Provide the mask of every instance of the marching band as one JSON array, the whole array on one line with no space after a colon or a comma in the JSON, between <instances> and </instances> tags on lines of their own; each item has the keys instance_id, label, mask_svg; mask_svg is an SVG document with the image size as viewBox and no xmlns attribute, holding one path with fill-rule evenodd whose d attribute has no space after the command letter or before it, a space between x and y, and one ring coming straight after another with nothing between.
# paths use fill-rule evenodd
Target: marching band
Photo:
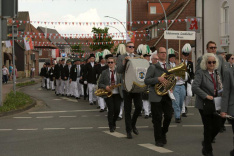
<instances>
[{"instance_id":1,"label":"marching band","mask_svg":"<svg viewBox=\"0 0 234 156\"><path fill-rule=\"evenodd\" d=\"M87 58L71 58L65 62L65 59L61 59L57 62L49 63L45 63L41 69L40 75L42 79L41 87L55 91L56 96L64 96L73 97L77 99L84 97L84 100L88 99L90 105L97 105L101 112L108 111L108 121L109 129L112 134L116 129L116 121L121 120L124 110L125 127L128 139L133 139L132 132L136 135L140 135L136 126L138 117L144 110L145 120L152 116L152 120L154 131L154 136L155 146L162 147L167 144L167 134L169 130L169 126L174 112L175 123L180 123L182 117L187 117L187 107L191 100L192 96L196 95L195 107L199 110L204 128L204 139L202 142L202 154L206 156L213 156L212 144L225 122L224 118L234 116L233 98L234 86L234 71L233 64L227 61L222 57L216 54L217 50L216 43L210 40L207 44L207 53L197 60L195 73L194 75L193 62L189 60L192 49L188 42L182 49L182 56L180 61L180 54L176 54L174 50L170 49L169 55L164 47L159 47L153 54L148 45L139 45L136 52L134 50L134 43L128 42L126 45L120 44L117 51L117 56L113 56L106 48L103 52L97 52L96 55L92 54ZM233 130L234 135L234 120L230 120ZM133 115L131 115L133 103L135 109ZM234 149L229 153L234 156ZM166 62L167 57L169 57L168 64ZM221 98L221 100L216 99Z\"/></svg>"}]
</instances>

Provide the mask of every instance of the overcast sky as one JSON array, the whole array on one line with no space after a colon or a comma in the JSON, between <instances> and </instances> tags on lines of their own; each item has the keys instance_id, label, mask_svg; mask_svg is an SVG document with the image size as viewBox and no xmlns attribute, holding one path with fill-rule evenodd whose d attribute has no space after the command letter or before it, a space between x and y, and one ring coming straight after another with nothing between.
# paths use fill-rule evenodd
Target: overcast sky
<instances>
[{"instance_id":1,"label":"overcast sky","mask_svg":"<svg viewBox=\"0 0 234 156\"><path fill-rule=\"evenodd\" d=\"M19 0L19 11L29 11L31 21L63 22L117 22L113 19L109 18L105 18L104 16L111 16L116 18L123 22L126 22L126 0ZM65 25L61 26L57 25L41 25L40 26L46 26L49 28L55 28L59 33L64 34L86 34L90 33L93 26L89 26ZM122 25L113 25L122 32L125 31ZM119 31L111 27L109 30L110 33L116 33ZM31 23L36 27L39 25Z\"/></svg>"}]
</instances>

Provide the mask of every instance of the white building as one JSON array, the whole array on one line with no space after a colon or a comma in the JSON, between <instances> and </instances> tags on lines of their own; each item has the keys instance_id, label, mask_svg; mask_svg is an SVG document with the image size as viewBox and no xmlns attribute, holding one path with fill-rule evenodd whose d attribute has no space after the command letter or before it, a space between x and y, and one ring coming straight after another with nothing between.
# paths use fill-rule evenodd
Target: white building
<instances>
[{"instance_id":1,"label":"white building","mask_svg":"<svg viewBox=\"0 0 234 156\"><path fill-rule=\"evenodd\" d=\"M201 30L201 33L197 34L196 48L197 56L198 57L206 53L206 45L208 41L215 41L217 45L218 49L223 49L227 51L229 53L234 54L234 29L231 29L231 26L234 26L234 0L197 0L196 3L196 15L197 17L201 17L201 29L202 29L204 25L204 31Z\"/></svg>"}]
</instances>

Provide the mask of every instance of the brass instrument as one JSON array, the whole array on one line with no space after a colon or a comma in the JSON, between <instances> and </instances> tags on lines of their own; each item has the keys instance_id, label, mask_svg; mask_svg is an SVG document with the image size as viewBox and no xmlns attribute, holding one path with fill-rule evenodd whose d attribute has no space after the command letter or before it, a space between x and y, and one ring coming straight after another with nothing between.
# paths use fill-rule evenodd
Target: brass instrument
<instances>
[{"instance_id":1,"label":"brass instrument","mask_svg":"<svg viewBox=\"0 0 234 156\"><path fill-rule=\"evenodd\" d=\"M111 97L112 96L112 92L113 91L109 92L105 89L100 89L96 90L94 94L97 96L101 97L104 96ZM118 84L110 86L110 89L113 90L113 89L118 87L121 86L121 83Z\"/></svg>"},{"instance_id":2,"label":"brass instrument","mask_svg":"<svg viewBox=\"0 0 234 156\"><path fill-rule=\"evenodd\" d=\"M163 77L167 80L167 84L165 85L161 83L155 85L155 91L158 95L162 96L167 94L169 89L170 90L173 89L176 84L176 80L175 76L178 76L184 79L185 79L185 73L187 69L186 65L185 63L181 63L181 64L175 67L168 70L169 74L165 73L163 73L161 77Z\"/></svg>"}]
</instances>

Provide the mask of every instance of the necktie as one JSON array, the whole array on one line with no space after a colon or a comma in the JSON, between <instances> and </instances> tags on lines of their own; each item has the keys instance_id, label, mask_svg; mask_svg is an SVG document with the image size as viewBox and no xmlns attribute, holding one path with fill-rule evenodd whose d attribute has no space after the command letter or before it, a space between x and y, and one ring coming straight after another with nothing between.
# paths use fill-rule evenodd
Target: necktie
<instances>
[{"instance_id":1,"label":"necktie","mask_svg":"<svg viewBox=\"0 0 234 156\"><path fill-rule=\"evenodd\" d=\"M111 85L115 85L114 72L115 71L110 71L112 72L111 75Z\"/></svg>"},{"instance_id":2,"label":"necktie","mask_svg":"<svg viewBox=\"0 0 234 156\"><path fill-rule=\"evenodd\" d=\"M213 76L213 73L209 75L211 76L213 82L214 88L214 94L216 97L216 90L217 92L216 84L215 80Z\"/></svg>"},{"instance_id":3,"label":"necktie","mask_svg":"<svg viewBox=\"0 0 234 156\"><path fill-rule=\"evenodd\" d=\"M167 70L166 66L166 62L165 64L163 64L165 70Z\"/></svg>"}]
</instances>

